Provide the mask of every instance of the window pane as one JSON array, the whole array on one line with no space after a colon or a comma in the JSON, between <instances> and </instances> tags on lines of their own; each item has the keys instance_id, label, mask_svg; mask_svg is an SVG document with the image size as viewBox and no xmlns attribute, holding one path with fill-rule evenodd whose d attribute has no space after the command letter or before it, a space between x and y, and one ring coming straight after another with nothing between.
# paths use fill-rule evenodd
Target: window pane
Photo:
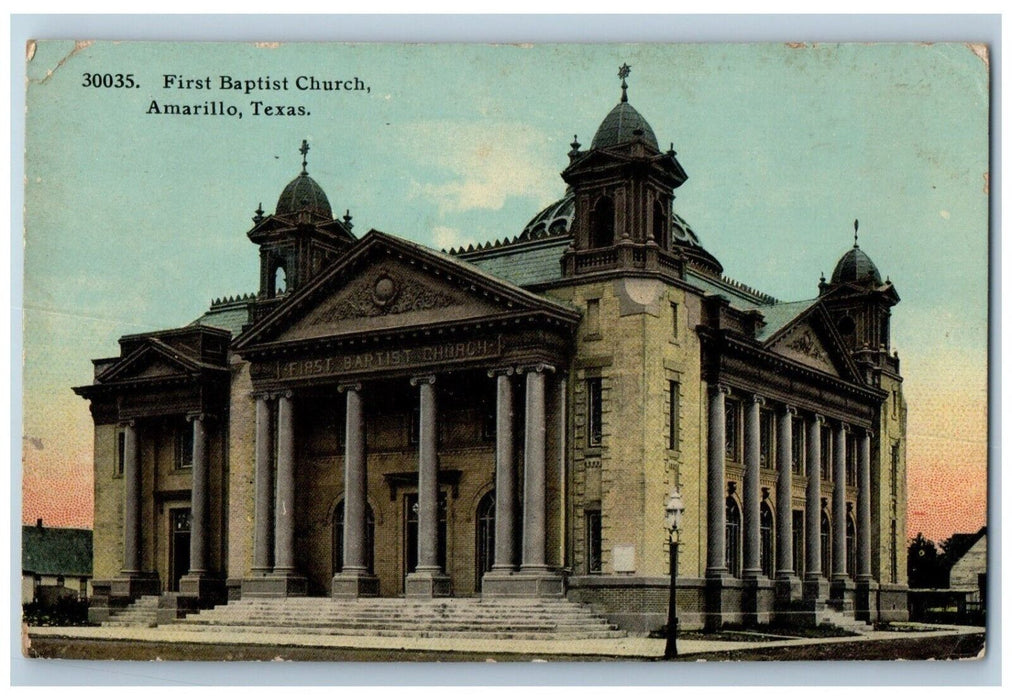
<instances>
[{"instance_id":1,"label":"window pane","mask_svg":"<svg viewBox=\"0 0 1012 700\"><path fill-rule=\"evenodd\" d=\"M587 391L588 401L587 410L588 446L600 446L602 442L602 384L600 378L592 378L587 380Z\"/></svg>"}]
</instances>

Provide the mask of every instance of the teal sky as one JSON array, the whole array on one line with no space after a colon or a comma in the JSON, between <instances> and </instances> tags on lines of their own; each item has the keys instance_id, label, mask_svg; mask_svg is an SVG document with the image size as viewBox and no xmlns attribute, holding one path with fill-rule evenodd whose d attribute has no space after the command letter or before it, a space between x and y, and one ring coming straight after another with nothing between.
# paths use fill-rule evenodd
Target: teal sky
<instances>
[{"instance_id":1,"label":"teal sky","mask_svg":"<svg viewBox=\"0 0 1012 700\"><path fill-rule=\"evenodd\" d=\"M785 300L814 297L819 279L852 244L852 221L861 219L861 245L903 297L893 316L893 344L901 354L910 410L911 521L928 523L944 489L969 488L976 495L939 529L944 534L983 525L986 399L988 71L983 57L961 44L476 46L177 44L95 43L75 51L73 42L40 43L28 66L25 284L25 520L58 521L76 509L29 485L50 478L90 490L91 425L87 407L69 388L91 380L91 358L116 355L119 335L182 325L199 316L213 297L256 291L257 249L244 237L259 201L271 213L281 188L300 171L300 140L310 140L309 172L326 191L336 215L350 209L359 235L373 227L438 248L516 235L540 208L563 195L562 171L574 133L585 146L619 96L617 67L630 63L629 100L651 124L663 148L672 142L689 177L674 205L730 276ZM160 89L163 73L204 77L348 79L359 76L370 93L276 92L254 94ZM172 104L222 100L243 110L244 118L145 115L151 99ZM134 73L142 88L128 90L81 88L82 73ZM252 117L249 100L306 106L309 117ZM938 459L952 474L940 485Z\"/></svg>"}]
</instances>

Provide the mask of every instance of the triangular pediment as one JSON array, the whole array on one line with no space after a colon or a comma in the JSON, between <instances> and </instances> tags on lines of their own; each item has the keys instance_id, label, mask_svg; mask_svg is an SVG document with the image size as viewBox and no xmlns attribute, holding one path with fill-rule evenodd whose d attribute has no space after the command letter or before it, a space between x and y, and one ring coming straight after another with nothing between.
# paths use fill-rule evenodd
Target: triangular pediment
<instances>
[{"instance_id":1,"label":"triangular pediment","mask_svg":"<svg viewBox=\"0 0 1012 700\"><path fill-rule=\"evenodd\" d=\"M283 343L384 332L404 328L416 328L428 325L443 325L522 313L534 310L545 310L556 315L571 316L575 313L555 302L535 295L454 258L377 231L371 231L336 265L293 295L241 337L235 345L237 350L263 343Z\"/></svg>"},{"instance_id":2,"label":"triangular pediment","mask_svg":"<svg viewBox=\"0 0 1012 700\"><path fill-rule=\"evenodd\" d=\"M846 347L821 304L816 302L781 328L765 343L766 349L791 360L842 379L861 382L861 377Z\"/></svg>"},{"instance_id":3,"label":"triangular pediment","mask_svg":"<svg viewBox=\"0 0 1012 700\"><path fill-rule=\"evenodd\" d=\"M162 378L176 376L186 376L201 367L197 361L182 354L156 339L152 339L111 366L96 379L101 383Z\"/></svg>"}]
</instances>

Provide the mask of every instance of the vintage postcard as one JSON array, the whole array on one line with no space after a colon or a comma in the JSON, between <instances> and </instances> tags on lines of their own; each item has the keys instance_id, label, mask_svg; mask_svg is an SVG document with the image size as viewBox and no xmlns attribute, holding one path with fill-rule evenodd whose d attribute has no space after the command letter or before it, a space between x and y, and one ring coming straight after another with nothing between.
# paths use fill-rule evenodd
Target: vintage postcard
<instances>
[{"instance_id":1,"label":"vintage postcard","mask_svg":"<svg viewBox=\"0 0 1012 700\"><path fill-rule=\"evenodd\" d=\"M27 656L122 659L506 660L943 659L983 656L987 602L987 407L990 53L986 44L754 44L468 45L31 41L27 48L22 551L23 651Z\"/></svg>"}]
</instances>

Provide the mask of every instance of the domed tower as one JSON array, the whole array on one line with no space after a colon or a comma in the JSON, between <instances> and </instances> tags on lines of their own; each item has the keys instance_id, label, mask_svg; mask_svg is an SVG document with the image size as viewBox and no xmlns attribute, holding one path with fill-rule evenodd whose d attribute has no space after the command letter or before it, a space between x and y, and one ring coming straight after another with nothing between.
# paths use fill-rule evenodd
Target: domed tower
<instances>
[{"instance_id":1,"label":"domed tower","mask_svg":"<svg viewBox=\"0 0 1012 700\"><path fill-rule=\"evenodd\" d=\"M619 71L622 92L620 101L602 121L588 150L582 151L575 139L569 154L570 164L561 175L569 186L574 206L572 222L572 244L563 257L563 271L566 276L609 270L640 269L668 272L680 277L685 259L673 246L672 234L675 229L672 209L673 191L687 180L687 176L676 158L673 148L662 153L652 127L628 101L626 80L630 67L624 64Z\"/></svg>"},{"instance_id":2,"label":"domed tower","mask_svg":"<svg viewBox=\"0 0 1012 700\"><path fill-rule=\"evenodd\" d=\"M350 212L346 212L342 220L335 220L327 196L317 182L307 174L308 144L304 139L299 151L302 155L302 170L282 191L273 214L266 216L259 206L253 219L254 226L247 234L250 240L260 247L260 287L257 299L256 318L260 317L277 303L288 293L301 287L354 242Z\"/></svg>"},{"instance_id":3,"label":"domed tower","mask_svg":"<svg viewBox=\"0 0 1012 700\"><path fill-rule=\"evenodd\" d=\"M890 322L891 308L901 300L893 285L888 279L884 282L878 269L869 256L858 245L858 221L854 221L854 245L837 261L830 282L820 281L820 296L831 314L839 332L852 351L871 351L874 355L882 354L887 355L890 348Z\"/></svg>"}]
</instances>

